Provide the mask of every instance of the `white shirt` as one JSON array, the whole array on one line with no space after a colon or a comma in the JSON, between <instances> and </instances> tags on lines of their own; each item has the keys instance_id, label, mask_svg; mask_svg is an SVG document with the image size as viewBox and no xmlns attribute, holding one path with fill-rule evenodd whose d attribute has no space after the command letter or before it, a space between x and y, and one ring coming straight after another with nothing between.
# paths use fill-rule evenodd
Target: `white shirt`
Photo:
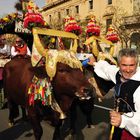
<instances>
[{"instance_id":1,"label":"white shirt","mask_svg":"<svg viewBox=\"0 0 140 140\"><path fill-rule=\"evenodd\" d=\"M133 117L129 117L127 116L132 116L132 112L126 113L120 116L122 116L122 121L120 126L118 127L123 128L125 128L127 130L136 137L140 137L140 86L139 86L134 93L133 96L134 105L136 112L134 112L134 116ZM97 62L95 62L94 70L97 75L102 78L106 80L110 80L114 82L115 84L116 82L116 73L117 73L119 69L118 67L114 65L110 65L108 62L101 60ZM138 66L137 71L130 79L140 81L140 69Z\"/></svg>"},{"instance_id":2,"label":"white shirt","mask_svg":"<svg viewBox=\"0 0 140 140\"><path fill-rule=\"evenodd\" d=\"M7 45L3 45L5 46L2 48L0 46L0 54L7 54L7 56L10 56L11 52L11 47Z\"/></svg>"}]
</instances>

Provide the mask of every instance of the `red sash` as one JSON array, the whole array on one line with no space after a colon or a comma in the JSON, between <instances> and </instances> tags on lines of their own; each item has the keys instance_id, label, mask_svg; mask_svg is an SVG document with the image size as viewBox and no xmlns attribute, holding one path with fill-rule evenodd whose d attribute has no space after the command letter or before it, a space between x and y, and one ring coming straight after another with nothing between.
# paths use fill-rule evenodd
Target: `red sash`
<instances>
[{"instance_id":1,"label":"red sash","mask_svg":"<svg viewBox=\"0 0 140 140\"><path fill-rule=\"evenodd\" d=\"M121 140L136 140L136 138L131 134L125 130L123 130L122 133Z\"/></svg>"}]
</instances>

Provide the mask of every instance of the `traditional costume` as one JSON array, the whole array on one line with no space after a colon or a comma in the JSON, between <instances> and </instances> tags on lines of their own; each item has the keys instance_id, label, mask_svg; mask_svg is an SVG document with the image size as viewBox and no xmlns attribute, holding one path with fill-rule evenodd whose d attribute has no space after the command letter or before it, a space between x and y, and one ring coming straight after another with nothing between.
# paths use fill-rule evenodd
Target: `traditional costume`
<instances>
[{"instance_id":1,"label":"traditional costume","mask_svg":"<svg viewBox=\"0 0 140 140\"><path fill-rule=\"evenodd\" d=\"M99 62L95 62L94 65L94 70L97 75L106 80L110 80L114 82L115 84L115 95L116 99L121 98L121 99L118 105L119 110L117 111L122 112L122 119L121 123L119 127L115 127L115 129L112 140L135 140L140 139L137 137L140 137L140 124L139 126L140 120L140 69L138 66L136 73L128 80L122 83L120 79L121 75L120 71L119 73L119 68L114 65L110 65L108 62L101 60Z\"/></svg>"}]
</instances>

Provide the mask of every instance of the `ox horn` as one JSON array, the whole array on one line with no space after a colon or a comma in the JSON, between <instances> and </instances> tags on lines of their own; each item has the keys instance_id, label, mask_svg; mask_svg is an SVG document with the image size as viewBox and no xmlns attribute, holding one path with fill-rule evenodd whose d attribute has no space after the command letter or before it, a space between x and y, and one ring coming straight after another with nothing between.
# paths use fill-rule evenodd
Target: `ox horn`
<instances>
[{"instance_id":1,"label":"ox horn","mask_svg":"<svg viewBox=\"0 0 140 140\"><path fill-rule=\"evenodd\" d=\"M96 93L98 97L99 102L102 102L103 96L100 90L94 77L92 77L89 79L89 83L95 88Z\"/></svg>"}]
</instances>

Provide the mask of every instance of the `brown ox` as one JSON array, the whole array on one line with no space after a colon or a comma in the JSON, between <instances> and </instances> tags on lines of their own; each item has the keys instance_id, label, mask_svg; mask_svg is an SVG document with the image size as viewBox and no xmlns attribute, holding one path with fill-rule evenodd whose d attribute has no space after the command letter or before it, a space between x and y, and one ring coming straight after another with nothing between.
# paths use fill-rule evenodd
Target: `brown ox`
<instances>
[{"instance_id":1,"label":"brown ox","mask_svg":"<svg viewBox=\"0 0 140 140\"><path fill-rule=\"evenodd\" d=\"M12 123L16 116L17 115L13 113L17 104L27 108L28 115L32 124L33 129L35 137L36 140L40 140L43 133L43 131L40 122L40 114L39 112L44 115L45 109L46 111L47 106L41 106L43 105L38 102L40 101L36 101L34 105L30 106L28 100L28 96L27 92L32 79L34 75L36 75L41 78L48 76L44 68L45 67L34 68L32 67L30 59L20 58L14 58L4 66L4 90L8 100L10 113L9 114L9 119ZM72 68L65 64L59 63L57 63L57 68L56 73L52 81L51 82L53 89L53 93L56 99L62 110L62 111L66 113L69 109L73 100L76 96L77 95L80 97L85 97L89 96L90 93L91 95L92 90L91 86L83 74L83 73L80 69L76 68ZM63 139L61 135L60 134L60 126L61 122L58 115L55 115L55 117L51 117L53 121L55 120L56 127L53 138L54 140Z\"/></svg>"}]
</instances>

